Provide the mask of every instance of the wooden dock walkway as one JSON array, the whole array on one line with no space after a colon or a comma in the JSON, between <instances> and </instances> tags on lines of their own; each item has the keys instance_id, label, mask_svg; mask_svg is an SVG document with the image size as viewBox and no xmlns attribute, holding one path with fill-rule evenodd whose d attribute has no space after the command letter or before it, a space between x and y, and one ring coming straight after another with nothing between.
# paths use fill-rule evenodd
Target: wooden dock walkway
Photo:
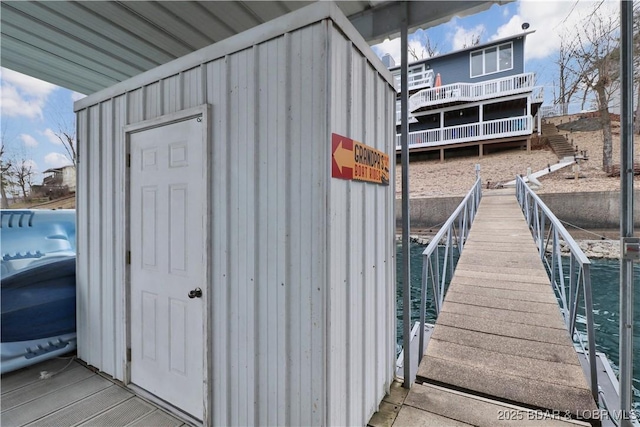
<instances>
[{"instance_id":1,"label":"wooden dock walkway","mask_svg":"<svg viewBox=\"0 0 640 427\"><path fill-rule=\"evenodd\" d=\"M575 423L576 417L598 425L598 412L569 334L563 320L547 274L515 196L511 193L484 196L458 263L426 352L419 366L416 383L404 401L394 425L467 425L498 425L510 422L516 425L536 423L544 425L557 421ZM546 412L551 419L542 417Z\"/></svg>"}]
</instances>

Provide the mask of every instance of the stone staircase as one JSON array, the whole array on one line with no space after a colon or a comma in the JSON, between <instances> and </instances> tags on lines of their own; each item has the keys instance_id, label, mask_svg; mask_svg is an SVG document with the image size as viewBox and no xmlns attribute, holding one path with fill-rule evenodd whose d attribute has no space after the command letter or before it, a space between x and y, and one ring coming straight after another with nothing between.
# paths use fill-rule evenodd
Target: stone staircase
<instances>
[{"instance_id":1,"label":"stone staircase","mask_svg":"<svg viewBox=\"0 0 640 427\"><path fill-rule=\"evenodd\" d=\"M551 147L560 160L566 157L573 157L575 153L573 146L568 141L566 136L559 134L557 127L551 123L543 122L541 128L542 136L548 140Z\"/></svg>"}]
</instances>

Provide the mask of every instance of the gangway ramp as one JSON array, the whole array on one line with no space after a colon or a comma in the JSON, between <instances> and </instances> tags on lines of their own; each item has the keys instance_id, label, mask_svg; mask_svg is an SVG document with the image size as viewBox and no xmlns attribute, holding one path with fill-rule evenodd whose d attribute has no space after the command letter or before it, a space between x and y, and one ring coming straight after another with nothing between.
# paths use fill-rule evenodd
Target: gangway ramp
<instances>
[{"instance_id":1,"label":"gangway ramp","mask_svg":"<svg viewBox=\"0 0 640 427\"><path fill-rule=\"evenodd\" d=\"M580 364L571 338L563 320L549 279L516 198L511 193L484 194L452 279L425 354L419 366L416 382L438 387L451 393L460 393L533 410L564 418L584 419L598 425L597 407ZM441 401L451 403L450 413L454 413L460 400L452 398ZM413 387L407 398L410 402L424 389ZM439 412L446 417L447 410L441 403Z\"/></svg>"}]
</instances>

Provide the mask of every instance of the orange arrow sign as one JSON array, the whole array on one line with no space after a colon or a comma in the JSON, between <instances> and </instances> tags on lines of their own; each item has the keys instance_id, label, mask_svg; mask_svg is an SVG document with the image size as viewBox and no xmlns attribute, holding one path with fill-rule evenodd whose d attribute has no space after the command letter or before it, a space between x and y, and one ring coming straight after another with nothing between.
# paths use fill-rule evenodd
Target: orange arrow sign
<instances>
[{"instance_id":1,"label":"orange arrow sign","mask_svg":"<svg viewBox=\"0 0 640 427\"><path fill-rule=\"evenodd\" d=\"M352 180L361 181L379 184L389 186L389 155L375 148L349 138L333 133L332 136L332 177L347 180Z\"/></svg>"},{"instance_id":2,"label":"orange arrow sign","mask_svg":"<svg viewBox=\"0 0 640 427\"><path fill-rule=\"evenodd\" d=\"M332 177L349 180L353 179L354 158L353 149L353 140L334 133L332 136Z\"/></svg>"},{"instance_id":3,"label":"orange arrow sign","mask_svg":"<svg viewBox=\"0 0 640 427\"><path fill-rule=\"evenodd\" d=\"M333 157L336 163L341 174L343 174L343 168L347 167L353 169L354 165L354 156L353 151L343 148L343 143L342 138L333 153Z\"/></svg>"}]
</instances>

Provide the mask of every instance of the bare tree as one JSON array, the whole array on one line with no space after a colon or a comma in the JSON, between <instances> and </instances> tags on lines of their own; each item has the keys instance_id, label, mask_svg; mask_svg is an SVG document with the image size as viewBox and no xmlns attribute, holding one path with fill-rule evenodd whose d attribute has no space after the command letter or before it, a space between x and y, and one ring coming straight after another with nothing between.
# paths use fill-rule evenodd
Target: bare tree
<instances>
[{"instance_id":1,"label":"bare tree","mask_svg":"<svg viewBox=\"0 0 640 427\"><path fill-rule=\"evenodd\" d=\"M462 48L465 49L469 47L476 46L480 44L481 39L483 32L482 30L480 33L476 34L477 33L471 34L471 39L470 43L467 43L467 41L464 42Z\"/></svg>"},{"instance_id":2,"label":"bare tree","mask_svg":"<svg viewBox=\"0 0 640 427\"><path fill-rule=\"evenodd\" d=\"M583 20L584 24L583 31L576 32L575 46L573 53L574 60L570 64L569 69L582 86L584 104L589 93L593 93L598 106L599 116L603 134L603 170L609 170L612 164L612 143L611 120L609 112L609 105L613 93L619 91L619 22L615 16L604 16L598 11L601 4L597 4L587 20Z\"/></svg>"},{"instance_id":3,"label":"bare tree","mask_svg":"<svg viewBox=\"0 0 640 427\"><path fill-rule=\"evenodd\" d=\"M0 194L2 198L1 205L1 209L8 209L9 205L7 195L7 191L13 184L11 178L11 174L10 170L11 166L11 162L6 159L4 141L4 132L2 144L0 147Z\"/></svg>"},{"instance_id":4,"label":"bare tree","mask_svg":"<svg viewBox=\"0 0 640 427\"><path fill-rule=\"evenodd\" d=\"M571 98L580 90L580 77L570 71L571 63L574 57L575 44L575 40L564 35L561 40L557 58L555 62L558 67L559 75L559 93L555 97L554 104L560 104L562 109L562 115L568 114L568 106L571 102Z\"/></svg>"},{"instance_id":5,"label":"bare tree","mask_svg":"<svg viewBox=\"0 0 640 427\"><path fill-rule=\"evenodd\" d=\"M35 174L31 163L24 157L19 160L11 162L9 168L11 175L15 181L15 185L19 188L22 194L22 198L25 200L29 197L29 193L32 185Z\"/></svg>"},{"instance_id":6,"label":"bare tree","mask_svg":"<svg viewBox=\"0 0 640 427\"><path fill-rule=\"evenodd\" d=\"M58 132L55 132L55 136L60 140L66 151L69 159L71 160L74 167L78 166L77 165L77 156L75 135L75 131L63 130L59 127Z\"/></svg>"},{"instance_id":7,"label":"bare tree","mask_svg":"<svg viewBox=\"0 0 640 427\"><path fill-rule=\"evenodd\" d=\"M438 52L438 44L431 41L431 39L427 38L424 44L420 45L420 50L418 53L417 47L409 45L408 48L409 55L416 61L423 59L428 58L435 56Z\"/></svg>"},{"instance_id":8,"label":"bare tree","mask_svg":"<svg viewBox=\"0 0 640 427\"><path fill-rule=\"evenodd\" d=\"M75 168L77 165L77 153L76 130L75 116L69 108L69 103L58 103L54 109L55 112L52 119L56 124L57 129L52 132L66 150L67 156Z\"/></svg>"}]
</instances>

